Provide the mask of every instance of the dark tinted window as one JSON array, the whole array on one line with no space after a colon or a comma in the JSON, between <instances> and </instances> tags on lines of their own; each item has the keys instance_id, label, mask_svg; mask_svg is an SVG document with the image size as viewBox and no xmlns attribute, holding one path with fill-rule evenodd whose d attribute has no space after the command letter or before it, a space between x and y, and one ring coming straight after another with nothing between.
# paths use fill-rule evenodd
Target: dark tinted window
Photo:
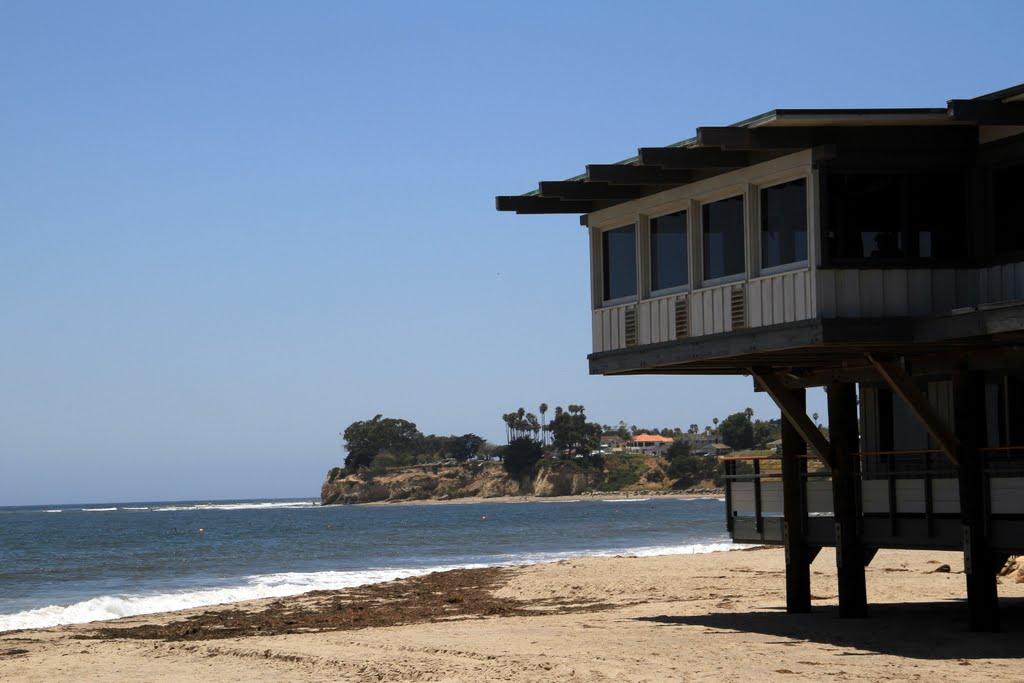
<instances>
[{"instance_id":1,"label":"dark tinted window","mask_svg":"<svg viewBox=\"0 0 1024 683\"><path fill-rule=\"evenodd\" d=\"M903 261L908 262L933 259L956 259L965 256L965 238L967 231L967 190L964 175L956 173L889 174L832 174L827 178L828 234L833 258L843 260Z\"/></svg>"},{"instance_id":2,"label":"dark tinted window","mask_svg":"<svg viewBox=\"0 0 1024 683\"><path fill-rule=\"evenodd\" d=\"M959 175L929 175L907 175L907 214L908 242L913 254L922 259L936 258L943 259L954 259L963 255L965 237L967 230L967 190L965 178Z\"/></svg>"},{"instance_id":3,"label":"dark tinted window","mask_svg":"<svg viewBox=\"0 0 1024 683\"><path fill-rule=\"evenodd\" d=\"M828 183L830 218L830 226L836 234L835 255L844 259L897 258L904 256L901 231L901 177L891 175L860 174L848 174L831 176Z\"/></svg>"},{"instance_id":4,"label":"dark tinted window","mask_svg":"<svg viewBox=\"0 0 1024 683\"><path fill-rule=\"evenodd\" d=\"M761 265L765 268L807 260L807 226L806 181L801 179L761 189Z\"/></svg>"},{"instance_id":5,"label":"dark tinted window","mask_svg":"<svg viewBox=\"0 0 1024 683\"><path fill-rule=\"evenodd\" d=\"M743 198L739 196L707 204L702 207L703 257L703 276L706 281L745 272L743 214Z\"/></svg>"},{"instance_id":6,"label":"dark tinted window","mask_svg":"<svg viewBox=\"0 0 1024 683\"><path fill-rule=\"evenodd\" d=\"M1024 249L1024 165L1016 165L994 170L992 179L993 201L992 209L996 248L998 252L1020 251Z\"/></svg>"},{"instance_id":7,"label":"dark tinted window","mask_svg":"<svg viewBox=\"0 0 1024 683\"><path fill-rule=\"evenodd\" d=\"M687 215L686 211L682 211L652 219L650 225L651 273L651 290L655 291L684 285L688 283Z\"/></svg>"},{"instance_id":8,"label":"dark tinted window","mask_svg":"<svg viewBox=\"0 0 1024 683\"><path fill-rule=\"evenodd\" d=\"M636 253L635 226L631 225L606 231L602 235L604 299L610 300L636 295Z\"/></svg>"}]
</instances>

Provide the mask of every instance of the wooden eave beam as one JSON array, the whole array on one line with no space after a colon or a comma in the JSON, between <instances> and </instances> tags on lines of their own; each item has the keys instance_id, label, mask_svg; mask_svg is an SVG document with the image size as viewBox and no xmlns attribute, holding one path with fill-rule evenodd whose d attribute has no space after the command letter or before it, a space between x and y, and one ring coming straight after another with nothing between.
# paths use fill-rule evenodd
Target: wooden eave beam
<instances>
[{"instance_id":1,"label":"wooden eave beam","mask_svg":"<svg viewBox=\"0 0 1024 683\"><path fill-rule=\"evenodd\" d=\"M602 205L594 201L572 200L563 200L555 198L532 195L520 195L516 196L496 196L496 210L501 211L513 211L520 214L548 214L571 213L588 213L602 207Z\"/></svg>"},{"instance_id":2,"label":"wooden eave beam","mask_svg":"<svg viewBox=\"0 0 1024 683\"><path fill-rule=\"evenodd\" d=\"M1008 102L977 100L950 100L947 104L948 117L956 121L970 122L982 125L1024 125L1024 102Z\"/></svg>"},{"instance_id":3,"label":"wooden eave beam","mask_svg":"<svg viewBox=\"0 0 1024 683\"><path fill-rule=\"evenodd\" d=\"M956 436L913 381L913 380L898 363L878 358L871 354L866 356L884 382L907 404L924 427L954 464L959 465L957 454L960 444Z\"/></svg>"},{"instance_id":4,"label":"wooden eave beam","mask_svg":"<svg viewBox=\"0 0 1024 683\"><path fill-rule=\"evenodd\" d=\"M604 182L617 185L654 185L677 186L692 182L696 179L691 172L686 170L669 170L654 166L640 166L620 164L595 164L586 166L587 180L594 182Z\"/></svg>"},{"instance_id":5,"label":"wooden eave beam","mask_svg":"<svg viewBox=\"0 0 1024 683\"><path fill-rule=\"evenodd\" d=\"M697 145L709 147L717 147L723 150L770 151L789 151L834 144L838 146L840 153L854 149L911 150L961 149L969 150L977 147L977 132L972 125L945 125L813 126L784 126L751 128L739 127L703 127L697 129Z\"/></svg>"},{"instance_id":6,"label":"wooden eave beam","mask_svg":"<svg viewBox=\"0 0 1024 683\"><path fill-rule=\"evenodd\" d=\"M808 445L831 469L834 465L831 459L831 453L829 441L806 414L806 410L802 408L793 400L790 391L774 373L751 369L751 373L755 379L769 395L796 430Z\"/></svg>"},{"instance_id":7,"label":"wooden eave beam","mask_svg":"<svg viewBox=\"0 0 1024 683\"><path fill-rule=\"evenodd\" d=\"M650 193L658 189L640 185L613 185L601 182L571 181L540 181L539 186L539 192L541 196L572 200L626 200L638 198Z\"/></svg>"},{"instance_id":8,"label":"wooden eave beam","mask_svg":"<svg viewBox=\"0 0 1024 683\"><path fill-rule=\"evenodd\" d=\"M749 155L744 152L729 152L711 148L659 147L650 147L638 149L640 159L643 164L660 166L667 169L682 169L689 170L742 168L750 163Z\"/></svg>"},{"instance_id":9,"label":"wooden eave beam","mask_svg":"<svg viewBox=\"0 0 1024 683\"><path fill-rule=\"evenodd\" d=\"M701 127L697 129L697 144L701 146L721 148L723 150L797 150L831 142L831 138L820 128L802 128L790 127L766 128L728 127Z\"/></svg>"}]
</instances>

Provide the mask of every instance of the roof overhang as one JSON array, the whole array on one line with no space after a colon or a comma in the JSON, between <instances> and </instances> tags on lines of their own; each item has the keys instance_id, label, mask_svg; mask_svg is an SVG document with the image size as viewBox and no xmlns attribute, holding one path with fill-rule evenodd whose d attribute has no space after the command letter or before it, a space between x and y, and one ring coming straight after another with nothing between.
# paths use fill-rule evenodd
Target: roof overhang
<instances>
[{"instance_id":1,"label":"roof overhang","mask_svg":"<svg viewBox=\"0 0 1024 683\"><path fill-rule=\"evenodd\" d=\"M965 139L977 146L979 125L1024 125L1024 84L971 99L949 100L944 108L775 109L728 126L698 128L697 136L662 147L641 148L636 156L615 163L587 165L585 173L561 181L542 181L535 191L520 195L496 197L496 209L524 214L549 213L586 214L808 148L832 145L844 140L888 148L911 146L940 148L948 143L960 147Z\"/></svg>"}]
</instances>

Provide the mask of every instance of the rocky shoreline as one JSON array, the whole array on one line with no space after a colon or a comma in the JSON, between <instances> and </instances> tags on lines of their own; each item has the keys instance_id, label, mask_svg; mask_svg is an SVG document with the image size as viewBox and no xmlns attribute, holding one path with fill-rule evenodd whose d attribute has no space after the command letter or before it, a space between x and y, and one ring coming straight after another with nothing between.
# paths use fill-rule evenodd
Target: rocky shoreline
<instances>
[{"instance_id":1,"label":"rocky shoreline","mask_svg":"<svg viewBox=\"0 0 1024 683\"><path fill-rule=\"evenodd\" d=\"M637 482L619 489L610 488L604 472L598 469L581 467L574 463L561 461L540 464L532 477L517 480L510 477L499 463L472 463L460 465L422 465L398 468L380 473L340 474L333 470L322 484L321 501L322 505L436 501L522 499L620 495L637 496L679 495L720 495L722 490L711 486L692 487L685 490L672 488L674 483L655 462Z\"/></svg>"}]
</instances>

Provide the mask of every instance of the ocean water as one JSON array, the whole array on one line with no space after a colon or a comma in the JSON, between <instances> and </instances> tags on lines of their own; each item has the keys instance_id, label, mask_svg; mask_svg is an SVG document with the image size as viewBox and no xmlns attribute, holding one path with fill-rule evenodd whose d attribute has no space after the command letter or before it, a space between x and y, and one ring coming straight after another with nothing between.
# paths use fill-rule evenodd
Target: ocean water
<instances>
[{"instance_id":1,"label":"ocean water","mask_svg":"<svg viewBox=\"0 0 1024 683\"><path fill-rule=\"evenodd\" d=\"M554 502L371 506L321 506L310 500L121 503L0 508L0 631L76 623L257 598L293 595L312 590L348 587L454 568L542 562L580 556L616 554L655 555L705 552L732 548L725 530L723 502L719 499L637 498Z\"/></svg>"}]
</instances>

